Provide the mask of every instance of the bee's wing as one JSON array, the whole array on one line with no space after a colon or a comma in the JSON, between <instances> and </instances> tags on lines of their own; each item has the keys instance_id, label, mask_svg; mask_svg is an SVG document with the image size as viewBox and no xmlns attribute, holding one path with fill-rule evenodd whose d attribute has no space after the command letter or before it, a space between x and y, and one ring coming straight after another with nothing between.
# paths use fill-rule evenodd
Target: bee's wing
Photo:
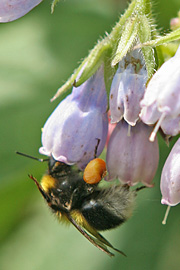
<instances>
[{"instance_id":1,"label":"bee's wing","mask_svg":"<svg viewBox=\"0 0 180 270\"><path fill-rule=\"evenodd\" d=\"M106 253L108 255L112 257L113 256L115 255L109 251L106 246L103 242L104 241L102 241L95 236L95 238L88 234L74 219L69 215L67 217L70 222L74 225L79 232L91 242L91 243L102 251Z\"/></svg>"},{"instance_id":2,"label":"bee's wing","mask_svg":"<svg viewBox=\"0 0 180 270\"><path fill-rule=\"evenodd\" d=\"M96 238L102 243L116 251L121 254L125 256L127 255L123 252L113 247L110 242L105 239L100 233L93 228L88 226L87 230Z\"/></svg>"}]
</instances>

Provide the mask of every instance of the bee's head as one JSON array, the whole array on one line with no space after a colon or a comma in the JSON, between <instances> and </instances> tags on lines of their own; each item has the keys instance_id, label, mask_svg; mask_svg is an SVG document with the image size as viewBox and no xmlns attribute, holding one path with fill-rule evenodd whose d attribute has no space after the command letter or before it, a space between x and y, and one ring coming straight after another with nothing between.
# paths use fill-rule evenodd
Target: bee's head
<instances>
[{"instance_id":1,"label":"bee's head","mask_svg":"<svg viewBox=\"0 0 180 270\"><path fill-rule=\"evenodd\" d=\"M69 174L71 171L71 166L66 164L66 163L55 160L52 156L49 158L48 167L48 175L46 175L44 176L49 176L49 175L54 177L54 176L61 175L61 173L64 174L64 173ZM45 181L49 182L50 180L50 179L46 179ZM52 178L51 180L52 181Z\"/></svg>"},{"instance_id":2,"label":"bee's head","mask_svg":"<svg viewBox=\"0 0 180 270\"><path fill-rule=\"evenodd\" d=\"M58 180L50 175L49 174L45 174L42 178L40 183L31 175L28 176L35 182L35 183L38 188L38 189L43 197L46 201L49 207L55 212L59 212L63 211L64 212L68 211L69 207L70 207L71 203L69 192L69 189L67 192L67 187L65 184L66 181L63 182L64 186L63 185L64 191L64 192L59 188L58 187ZM72 191L70 189L70 195Z\"/></svg>"},{"instance_id":3,"label":"bee's head","mask_svg":"<svg viewBox=\"0 0 180 270\"><path fill-rule=\"evenodd\" d=\"M66 208L67 202L71 201L70 200L71 194L72 193L71 184L69 184L69 175L71 175L71 166L59 161L57 161L51 156L46 159L41 159L19 152L15 152L19 155L36 160L41 162L48 161L48 172L42 178L40 184L36 179L36 178L31 175L29 175L30 179L32 179L35 183L38 189L43 197L46 201L49 206L55 211L57 211L61 208L65 211L67 207ZM62 204L65 207L61 207ZM62 181L59 180L62 179Z\"/></svg>"}]
</instances>

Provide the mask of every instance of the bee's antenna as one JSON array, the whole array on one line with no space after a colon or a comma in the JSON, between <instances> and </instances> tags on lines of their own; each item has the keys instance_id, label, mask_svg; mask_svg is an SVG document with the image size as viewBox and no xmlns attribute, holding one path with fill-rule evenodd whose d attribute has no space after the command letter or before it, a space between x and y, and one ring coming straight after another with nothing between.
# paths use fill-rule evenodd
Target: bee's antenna
<instances>
[{"instance_id":1,"label":"bee's antenna","mask_svg":"<svg viewBox=\"0 0 180 270\"><path fill-rule=\"evenodd\" d=\"M32 179L35 183L39 190L42 195L47 202L48 203L50 203L50 198L43 189L42 187L36 179L36 178L31 175L28 175L30 179Z\"/></svg>"},{"instance_id":2,"label":"bee's antenna","mask_svg":"<svg viewBox=\"0 0 180 270\"><path fill-rule=\"evenodd\" d=\"M31 156L24 153L23 153L16 151L16 154L29 158L42 162L47 161L49 161L49 159L42 159Z\"/></svg>"}]
</instances>

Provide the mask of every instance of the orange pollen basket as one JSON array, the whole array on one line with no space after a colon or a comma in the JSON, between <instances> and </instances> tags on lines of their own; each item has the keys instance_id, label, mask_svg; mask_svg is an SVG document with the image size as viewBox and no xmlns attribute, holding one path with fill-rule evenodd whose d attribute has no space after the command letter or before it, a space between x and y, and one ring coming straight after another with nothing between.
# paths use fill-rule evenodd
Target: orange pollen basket
<instances>
[{"instance_id":1,"label":"orange pollen basket","mask_svg":"<svg viewBox=\"0 0 180 270\"><path fill-rule=\"evenodd\" d=\"M84 171L83 178L86 183L91 184L95 184L101 181L101 180L106 174L106 165L105 161L99 158L98 158L91 160L87 165Z\"/></svg>"}]
</instances>

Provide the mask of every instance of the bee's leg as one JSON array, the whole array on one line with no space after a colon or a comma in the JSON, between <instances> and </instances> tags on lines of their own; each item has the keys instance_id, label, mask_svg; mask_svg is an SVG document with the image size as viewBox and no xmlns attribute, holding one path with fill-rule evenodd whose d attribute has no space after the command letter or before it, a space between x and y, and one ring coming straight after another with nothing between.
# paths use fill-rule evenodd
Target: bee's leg
<instances>
[{"instance_id":1,"label":"bee's leg","mask_svg":"<svg viewBox=\"0 0 180 270\"><path fill-rule=\"evenodd\" d=\"M146 186L143 186L136 188L135 192L136 191L137 192L145 188L148 188Z\"/></svg>"},{"instance_id":2,"label":"bee's leg","mask_svg":"<svg viewBox=\"0 0 180 270\"><path fill-rule=\"evenodd\" d=\"M127 184L124 184L123 187L124 189L129 190L130 188L131 187Z\"/></svg>"},{"instance_id":3,"label":"bee's leg","mask_svg":"<svg viewBox=\"0 0 180 270\"><path fill-rule=\"evenodd\" d=\"M100 141L100 139L99 138L95 138L97 139L97 145L95 147L94 156L94 160L97 156L97 151Z\"/></svg>"}]
</instances>

